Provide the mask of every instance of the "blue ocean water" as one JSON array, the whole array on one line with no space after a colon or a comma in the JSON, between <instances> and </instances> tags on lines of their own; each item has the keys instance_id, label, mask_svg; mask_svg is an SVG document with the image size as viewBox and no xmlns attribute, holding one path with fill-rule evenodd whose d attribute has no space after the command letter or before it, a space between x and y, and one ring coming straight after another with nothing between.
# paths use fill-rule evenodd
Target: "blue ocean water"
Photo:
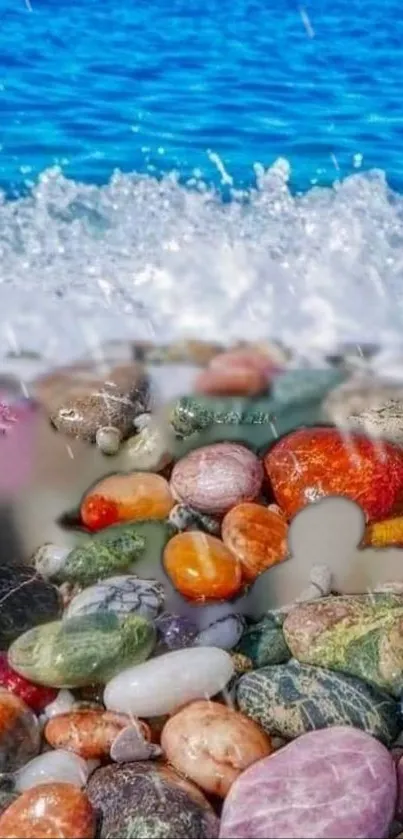
<instances>
[{"instance_id":1,"label":"blue ocean water","mask_svg":"<svg viewBox=\"0 0 403 839\"><path fill-rule=\"evenodd\" d=\"M20 189L23 183L57 162L67 177L94 183L105 183L113 170L158 173L178 170L185 180L193 176L218 183L223 179L215 161L218 155L226 172L238 186L251 183L254 163L270 166L279 155L290 160L294 187L306 189L314 183L330 183L360 166L384 168L392 186L403 189L403 162L401 150L403 135L401 45L403 41L403 18L398 0L300 0L165 0L68 0L0 0L0 89L1 129L0 184L6 189Z\"/></svg>"},{"instance_id":2,"label":"blue ocean water","mask_svg":"<svg viewBox=\"0 0 403 839\"><path fill-rule=\"evenodd\" d=\"M400 341L403 327L403 114L401 105L403 17L397 0L223 0L71 0L0 0L0 353L20 347L41 349L51 360L97 346L101 339L136 335L161 339L190 333L207 337L278 337L294 343L321 346L342 339Z\"/></svg>"}]
</instances>

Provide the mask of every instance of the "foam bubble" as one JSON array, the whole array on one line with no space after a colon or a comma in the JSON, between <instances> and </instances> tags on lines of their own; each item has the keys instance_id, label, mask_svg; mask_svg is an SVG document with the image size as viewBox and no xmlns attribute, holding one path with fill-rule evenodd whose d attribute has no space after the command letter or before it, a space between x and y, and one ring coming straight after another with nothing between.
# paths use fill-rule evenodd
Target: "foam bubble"
<instances>
[{"instance_id":1,"label":"foam bubble","mask_svg":"<svg viewBox=\"0 0 403 839\"><path fill-rule=\"evenodd\" d=\"M289 166L281 160L268 170L256 166L258 188L247 194L234 192L230 203L198 182L189 190L170 175L159 182L147 176L115 174L107 185L98 187L67 180L58 169L47 170L28 196L10 202L3 197L0 204L0 303L1 309L0 354L17 349L39 350L52 360L62 360L96 347L100 340L131 338L168 340L189 335L217 339L276 337L301 349L328 347L340 340L375 341L389 346L400 340L402 324L403 235L402 231L403 197L389 190L383 172L358 173L331 188L316 188L294 197L288 188Z\"/></svg>"}]
</instances>

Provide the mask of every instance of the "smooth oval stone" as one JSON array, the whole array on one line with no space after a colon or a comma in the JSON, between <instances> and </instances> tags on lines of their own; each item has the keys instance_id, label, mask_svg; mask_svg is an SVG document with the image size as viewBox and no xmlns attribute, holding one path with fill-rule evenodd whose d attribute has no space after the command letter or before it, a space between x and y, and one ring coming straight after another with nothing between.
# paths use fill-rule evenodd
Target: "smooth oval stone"
<instances>
[{"instance_id":1,"label":"smooth oval stone","mask_svg":"<svg viewBox=\"0 0 403 839\"><path fill-rule=\"evenodd\" d=\"M156 619L155 624L159 646L171 651L193 646L196 637L198 633L197 627L190 619L185 616L164 613Z\"/></svg>"},{"instance_id":2,"label":"smooth oval stone","mask_svg":"<svg viewBox=\"0 0 403 839\"><path fill-rule=\"evenodd\" d=\"M99 583L85 589L73 598L64 614L66 618L102 612L110 612L122 616L130 614L137 614L151 621L155 619L164 604L164 587L155 580L142 580L132 575L123 575L108 578Z\"/></svg>"},{"instance_id":3,"label":"smooth oval stone","mask_svg":"<svg viewBox=\"0 0 403 839\"><path fill-rule=\"evenodd\" d=\"M237 645L245 628L245 620L243 616L239 614L233 613L222 617L208 625L199 632L195 640L195 646L202 646L206 647L211 646L220 648L226 650L231 650Z\"/></svg>"},{"instance_id":4,"label":"smooth oval stone","mask_svg":"<svg viewBox=\"0 0 403 839\"><path fill-rule=\"evenodd\" d=\"M389 748L399 733L400 717L398 704L386 693L356 678L309 665L303 665L293 660L286 664L268 667L246 674L239 679L236 690L236 700L240 710L263 727L266 732L277 735L285 739L293 739L310 731L337 725L350 725L363 730L377 738Z\"/></svg>"},{"instance_id":5,"label":"smooth oval stone","mask_svg":"<svg viewBox=\"0 0 403 839\"><path fill-rule=\"evenodd\" d=\"M174 503L168 482L160 475L149 472L133 472L129 473L111 475L103 479L90 489L83 499L80 510L83 523L91 530L95 531L120 522L129 521L156 519L165 519L169 513Z\"/></svg>"},{"instance_id":6,"label":"smooth oval stone","mask_svg":"<svg viewBox=\"0 0 403 839\"><path fill-rule=\"evenodd\" d=\"M219 822L213 810L201 792L191 783L181 778L170 768L150 762L138 762L119 765L113 764L97 770L90 779L87 790L89 798L95 808L102 812L102 822L99 835L101 839L154 839L158 837L176 837L176 839L214 839L218 838Z\"/></svg>"},{"instance_id":7,"label":"smooth oval stone","mask_svg":"<svg viewBox=\"0 0 403 839\"><path fill-rule=\"evenodd\" d=\"M0 817L0 839L51 839L56 836L61 839L94 839L96 822L94 811L85 793L72 784L64 783L46 783L25 792L14 801Z\"/></svg>"},{"instance_id":8,"label":"smooth oval stone","mask_svg":"<svg viewBox=\"0 0 403 839\"><path fill-rule=\"evenodd\" d=\"M184 597L194 602L219 601L231 598L238 592L242 583L242 577L241 566L236 557L228 550L220 539L201 532L184 532L178 534L171 539L165 548L163 558L164 569L176 590Z\"/></svg>"},{"instance_id":9,"label":"smooth oval stone","mask_svg":"<svg viewBox=\"0 0 403 839\"><path fill-rule=\"evenodd\" d=\"M168 720L162 732L161 746L170 764L182 775L193 781L206 792L225 797L232 783L247 767L271 753L273 749L270 739L258 725L243 715L230 708L218 703L202 700L190 704Z\"/></svg>"},{"instance_id":10,"label":"smooth oval stone","mask_svg":"<svg viewBox=\"0 0 403 839\"><path fill-rule=\"evenodd\" d=\"M205 513L216 514L225 513L236 504L256 498L260 491L263 479L263 467L256 455L244 446L236 443L220 443L195 449L175 464L171 477L171 489L176 498Z\"/></svg>"},{"instance_id":11,"label":"smooth oval stone","mask_svg":"<svg viewBox=\"0 0 403 839\"><path fill-rule=\"evenodd\" d=\"M254 666L258 668L267 665L281 664L289 660L291 654L285 640L283 630L284 614L269 613L258 622L247 626L242 636L238 645L237 650L252 660Z\"/></svg>"},{"instance_id":12,"label":"smooth oval stone","mask_svg":"<svg viewBox=\"0 0 403 839\"><path fill-rule=\"evenodd\" d=\"M37 719L32 711L20 698L4 689L0 689L0 773L12 772L16 770L38 754L40 747L40 731Z\"/></svg>"},{"instance_id":13,"label":"smooth oval stone","mask_svg":"<svg viewBox=\"0 0 403 839\"><path fill-rule=\"evenodd\" d=\"M171 713L181 706L195 699L212 697L224 688L233 675L233 664L227 652L213 647L201 647L167 653L136 667L130 668L120 673L107 684L104 693L104 703L108 709L147 718Z\"/></svg>"},{"instance_id":14,"label":"smooth oval stone","mask_svg":"<svg viewBox=\"0 0 403 839\"><path fill-rule=\"evenodd\" d=\"M14 671L9 665L7 653L0 653L0 686L16 695L21 699L36 713L40 713L50 703L56 699L57 691L52 688L46 688L29 681Z\"/></svg>"},{"instance_id":15,"label":"smooth oval stone","mask_svg":"<svg viewBox=\"0 0 403 839\"><path fill-rule=\"evenodd\" d=\"M21 793L44 783L60 782L72 784L79 787L83 787L87 783L89 772L86 761L77 755L64 750L46 751L45 752L27 763L24 767L20 769L16 775L16 790Z\"/></svg>"},{"instance_id":16,"label":"smooth oval stone","mask_svg":"<svg viewBox=\"0 0 403 839\"><path fill-rule=\"evenodd\" d=\"M0 569L0 649L5 650L20 635L34 627L55 619L60 615L62 608L62 602L57 588L39 577L33 568L27 567L7 566L3 565Z\"/></svg>"},{"instance_id":17,"label":"smooth oval stone","mask_svg":"<svg viewBox=\"0 0 403 839\"><path fill-rule=\"evenodd\" d=\"M403 615L403 595L392 593L373 593L369 594L331 597L299 605L288 614L283 625L284 636L293 656L303 663L317 665L359 677L398 697L403 689L403 646L401 642L401 630Z\"/></svg>"},{"instance_id":18,"label":"smooth oval stone","mask_svg":"<svg viewBox=\"0 0 403 839\"><path fill-rule=\"evenodd\" d=\"M241 563L244 578L250 582L254 581L258 576L272 566L286 559L288 552L287 538L288 534L288 523L278 507L274 505L268 507L255 503L246 502L235 506L226 515L222 523L222 539L231 552L238 558Z\"/></svg>"},{"instance_id":19,"label":"smooth oval stone","mask_svg":"<svg viewBox=\"0 0 403 839\"><path fill-rule=\"evenodd\" d=\"M305 734L277 752L248 768L233 784L224 803L221 821L220 839L339 839L346 837L353 839L386 839L389 826L393 818L396 798L396 776L392 758L384 746L366 733L347 727L335 727Z\"/></svg>"},{"instance_id":20,"label":"smooth oval stone","mask_svg":"<svg viewBox=\"0 0 403 839\"><path fill-rule=\"evenodd\" d=\"M55 622L30 631L18 639L9 650L9 659L13 668L27 678L31 678L41 684L66 688L83 686L95 683L104 683L129 665L145 661L154 648L156 635L153 625L140 616L132 615L120 620L114 613L100 613Z\"/></svg>"},{"instance_id":21,"label":"smooth oval stone","mask_svg":"<svg viewBox=\"0 0 403 839\"><path fill-rule=\"evenodd\" d=\"M136 720L125 715L108 712L101 709L78 709L56 716L47 723L44 732L45 740L55 749L64 749L75 753L86 760L102 759L108 756L112 744L120 732L131 724L134 726ZM148 736L149 732L148 726L137 721L137 725L143 737Z\"/></svg>"}]
</instances>

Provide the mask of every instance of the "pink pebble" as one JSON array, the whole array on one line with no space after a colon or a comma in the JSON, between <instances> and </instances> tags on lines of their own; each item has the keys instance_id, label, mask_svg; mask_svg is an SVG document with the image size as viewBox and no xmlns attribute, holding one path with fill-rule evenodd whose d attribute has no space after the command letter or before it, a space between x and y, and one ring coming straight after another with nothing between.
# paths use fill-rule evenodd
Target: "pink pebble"
<instances>
[{"instance_id":1,"label":"pink pebble","mask_svg":"<svg viewBox=\"0 0 403 839\"><path fill-rule=\"evenodd\" d=\"M334 727L305 734L271 756L260 761L245 771L232 785L224 804L219 839L346 839L385 839L394 814L396 799L396 778L393 759L383 745L366 733L347 727Z\"/></svg>"},{"instance_id":2,"label":"pink pebble","mask_svg":"<svg viewBox=\"0 0 403 839\"><path fill-rule=\"evenodd\" d=\"M259 494L263 479L263 469L261 463L254 453L242 445L228 442L205 446L191 452L177 463L172 471L171 482L171 490L177 500L184 502L202 512L214 514L223 514L235 505L245 501L255 499Z\"/></svg>"},{"instance_id":3,"label":"pink pebble","mask_svg":"<svg viewBox=\"0 0 403 839\"><path fill-rule=\"evenodd\" d=\"M221 353L214 357L210 363L209 367L213 370L227 370L239 367L252 369L264 375L267 383L272 379L272 377L280 372L279 366L266 354L257 350L251 349L239 349Z\"/></svg>"}]
</instances>

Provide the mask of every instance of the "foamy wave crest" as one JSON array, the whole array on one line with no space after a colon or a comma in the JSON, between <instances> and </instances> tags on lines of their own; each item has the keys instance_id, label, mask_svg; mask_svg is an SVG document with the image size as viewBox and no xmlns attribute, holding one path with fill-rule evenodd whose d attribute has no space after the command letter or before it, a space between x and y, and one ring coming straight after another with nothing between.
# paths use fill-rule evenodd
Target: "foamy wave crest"
<instances>
[{"instance_id":1,"label":"foamy wave crest","mask_svg":"<svg viewBox=\"0 0 403 839\"><path fill-rule=\"evenodd\" d=\"M0 201L0 354L17 348L40 351L53 360L62 360L93 348L102 340L133 338L164 340L188 336L227 340L238 338L278 338L300 349L328 347L340 340L374 341L389 345L401 340L403 313L403 197L390 191L382 171L354 175L333 188L314 188L302 196L293 196L288 188L289 166L281 159L267 171L257 166L257 188L246 195L234 192L229 203L201 184L182 187L173 175L160 181L144 176L115 174L107 186L90 186L66 180L58 169L47 170L26 198Z\"/></svg>"}]
</instances>

